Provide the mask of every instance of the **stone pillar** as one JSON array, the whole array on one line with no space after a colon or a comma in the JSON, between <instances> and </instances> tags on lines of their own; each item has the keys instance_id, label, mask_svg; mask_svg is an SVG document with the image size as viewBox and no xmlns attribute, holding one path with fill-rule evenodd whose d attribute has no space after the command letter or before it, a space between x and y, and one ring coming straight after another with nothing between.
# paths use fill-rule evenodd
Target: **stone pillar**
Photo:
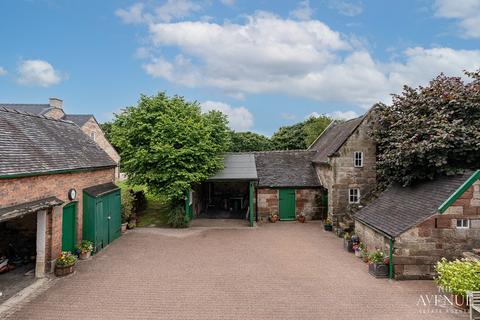
<instances>
[{"instance_id":1,"label":"stone pillar","mask_svg":"<svg viewBox=\"0 0 480 320\"><path fill-rule=\"evenodd\" d=\"M37 221L36 244L36 264L35 275L37 278L41 278L45 276L46 244L47 217L47 210L42 210L37 212Z\"/></svg>"}]
</instances>

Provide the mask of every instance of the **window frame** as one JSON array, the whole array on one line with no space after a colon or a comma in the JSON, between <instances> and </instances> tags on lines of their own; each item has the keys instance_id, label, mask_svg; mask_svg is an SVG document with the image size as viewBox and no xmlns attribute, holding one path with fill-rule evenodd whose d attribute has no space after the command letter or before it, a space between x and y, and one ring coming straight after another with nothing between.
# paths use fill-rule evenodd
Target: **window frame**
<instances>
[{"instance_id":1,"label":"window frame","mask_svg":"<svg viewBox=\"0 0 480 320\"><path fill-rule=\"evenodd\" d=\"M348 198L349 204L359 204L360 202L360 188L349 188L348 191ZM352 201L352 197L354 197L356 196L356 201ZM355 191L356 189L356 194L357 195L351 193Z\"/></svg>"},{"instance_id":2,"label":"window frame","mask_svg":"<svg viewBox=\"0 0 480 320\"><path fill-rule=\"evenodd\" d=\"M362 151L354 151L353 161L354 163L354 167L356 168L360 168L364 167L364 152ZM357 160L361 163L357 165ZM359 155L359 158L357 159L357 155Z\"/></svg>"},{"instance_id":3,"label":"window frame","mask_svg":"<svg viewBox=\"0 0 480 320\"><path fill-rule=\"evenodd\" d=\"M462 219L456 219L456 228L459 229L469 229L470 227L470 219L464 218L460 218ZM459 222L462 222L461 225L462 226L459 226ZM466 227L463 223L464 222L466 221Z\"/></svg>"},{"instance_id":4,"label":"window frame","mask_svg":"<svg viewBox=\"0 0 480 320\"><path fill-rule=\"evenodd\" d=\"M96 132L95 131L91 131L90 134L91 139L94 141L96 141Z\"/></svg>"}]
</instances>

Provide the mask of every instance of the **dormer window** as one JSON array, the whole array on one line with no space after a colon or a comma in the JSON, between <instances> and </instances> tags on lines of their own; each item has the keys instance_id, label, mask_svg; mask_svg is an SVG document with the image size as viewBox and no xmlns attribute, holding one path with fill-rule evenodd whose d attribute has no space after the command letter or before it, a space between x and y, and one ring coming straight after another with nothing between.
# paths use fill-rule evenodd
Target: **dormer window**
<instances>
[{"instance_id":1,"label":"dormer window","mask_svg":"<svg viewBox=\"0 0 480 320\"><path fill-rule=\"evenodd\" d=\"M359 151L355 151L354 154L354 167L363 167L363 152Z\"/></svg>"},{"instance_id":2,"label":"dormer window","mask_svg":"<svg viewBox=\"0 0 480 320\"><path fill-rule=\"evenodd\" d=\"M96 132L94 131L93 130L90 134L92 140L95 141L96 141Z\"/></svg>"}]
</instances>

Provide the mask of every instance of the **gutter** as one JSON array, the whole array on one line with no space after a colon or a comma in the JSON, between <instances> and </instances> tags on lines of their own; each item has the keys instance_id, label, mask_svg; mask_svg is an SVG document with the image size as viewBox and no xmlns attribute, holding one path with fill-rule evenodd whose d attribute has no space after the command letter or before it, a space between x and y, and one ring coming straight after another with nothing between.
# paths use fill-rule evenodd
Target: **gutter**
<instances>
[{"instance_id":1,"label":"gutter","mask_svg":"<svg viewBox=\"0 0 480 320\"><path fill-rule=\"evenodd\" d=\"M464 193L469 187L473 185L473 183L480 179L480 170L477 170L449 197L439 206L438 211L442 214Z\"/></svg>"}]
</instances>

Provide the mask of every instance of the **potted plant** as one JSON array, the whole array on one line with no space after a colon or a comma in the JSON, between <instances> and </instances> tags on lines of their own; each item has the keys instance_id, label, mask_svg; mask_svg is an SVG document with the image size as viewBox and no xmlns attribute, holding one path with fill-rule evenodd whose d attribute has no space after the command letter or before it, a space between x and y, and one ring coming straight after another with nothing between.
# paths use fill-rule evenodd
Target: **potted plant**
<instances>
[{"instance_id":1,"label":"potted plant","mask_svg":"<svg viewBox=\"0 0 480 320\"><path fill-rule=\"evenodd\" d=\"M354 248L356 245L355 256L359 258L363 258L364 254L365 251L366 253L366 247L364 243L362 242L357 243L359 244L354 245Z\"/></svg>"},{"instance_id":2,"label":"potted plant","mask_svg":"<svg viewBox=\"0 0 480 320\"><path fill-rule=\"evenodd\" d=\"M269 221L272 223L276 223L274 222L278 221L279 217L278 214L274 213L271 213L269 216Z\"/></svg>"},{"instance_id":3,"label":"potted plant","mask_svg":"<svg viewBox=\"0 0 480 320\"><path fill-rule=\"evenodd\" d=\"M327 231L332 231L333 228L331 219L327 218L328 219L324 220L324 230Z\"/></svg>"},{"instance_id":4,"label":"potted plant","mask_svg":"<svg viewBox=\"0 0 480 320\"><path fill-rule=\"evenodd\" d=\"M435 279L436 283L445 291L450 293L452 296L451 300L454 307L464 310L467 309L467 294L471 291L480 291L480 261L463 259L461 260L448 261L443 257L437 264L435 268L437 275Z\"/></svg>"},{"instance_id":5,"label":"potted plant","mask_svg":"<svg viewBox=\"0 0 480 320\"><path fill-rule=\"evenodd\" d=\"M306 218L304 214L305 213L301 213L296 216L298 222L299 221L300 223L304 223Z\"/></svg>"},{"instance_id":6,"label":"potted plant","mask_svg":"<svg viewBox=\"0 0 480 320\"><path fill-rule=\"evenodd\" d=\"M93 244L91 241L87 240L83 240L80 245L77 246L77 248L79 255L80 260L85 260L89 259L93 250Z\"/></svg>"},{"instance_id":7,"label":"potted plant","mask_svg":"<svg viewBox=\"0 0 480 320\"><path fill-rule=\"evenodd\" d=\"M74 267L77 261L77 257L71 253L66 251L63 251L55 261L55 267L54 272L57 277L62 277L70 274L74 272Z\"/></svg>"},{"instance_id":8,"label":"potted plant","mask_svg":"<svg viewBox=\"0 0 480 320\"><path fill-rule=\"evenodd\" d=\"M368 258L369 260L369 273L377 278L386 278L388 275L388 268L386 264L384 262L385 256L384 252L378 249L377 249L370 253Z\"/></svg>"},{"instance_id":9,"label":"potted plant","mask_svg":"<svg viewBox=\"0 0 480 320\"><path fill-rule=\"evenodd\" d=\"M352 238L350 233L349 232L345 232L343 238L344 236L344 249L349 252L354 253L353 244Z\"/></svg>"}]
</instances>

